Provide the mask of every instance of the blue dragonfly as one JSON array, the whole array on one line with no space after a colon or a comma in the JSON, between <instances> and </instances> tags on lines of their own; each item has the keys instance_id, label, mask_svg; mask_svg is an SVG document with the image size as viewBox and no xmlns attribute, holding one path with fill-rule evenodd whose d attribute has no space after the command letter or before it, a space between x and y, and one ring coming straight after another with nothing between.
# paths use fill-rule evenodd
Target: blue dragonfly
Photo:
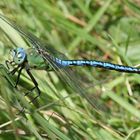
<instances>
[{"instance_id":1,"label":"blue dragonfly","mask_svg":"<svg viewBox=\"0 0 140 140\"><path fill-rule=\"evenodd\" d=\"M82 96L97 110L100 109L101 111L103 107L99 104L96 98L97 97L90 98L87 94L85 90L81 86L73 72L70 69L70 67L75 66L85 66L96 67L105 69L110 70L114 70L120 72L131 73L135 73L139 74L140 73L140 69L134 67L121 65L105 62L94 60L70 60L66 58L63 54L57 51L51 46L45 43L32 34L24 31L18 26L13 23L8 19L2 15L0 15L1 19L8 24L18 32L24 39L28 40L32 47L32 48L27 49L21 48L20 47L16 48L11 51L11 60L7 60L6 63L7 67L9 67L9 65L16 67L9 73L14 74L18 71L18 74L15 86L15 88L18 84L22 70L25 69L27 73L31 79L34 84L34 86L31 90L32 92L35 88L36 89L38 94L31 102L33 102L40 96L41 92L38 84L31 72L31 69L40 69L48 71L55 71L61 79L65 82L74 90ZM26 97L29 93L29 92L25 94Z\"/></svg>"}]
</instances>

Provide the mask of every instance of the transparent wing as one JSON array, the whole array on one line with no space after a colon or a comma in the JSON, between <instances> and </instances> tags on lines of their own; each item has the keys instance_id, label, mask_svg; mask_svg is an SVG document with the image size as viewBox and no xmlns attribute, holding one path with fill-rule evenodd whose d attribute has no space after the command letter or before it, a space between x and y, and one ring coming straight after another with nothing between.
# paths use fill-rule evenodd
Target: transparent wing
<instances>
[{"instance_id":1,"label":"transparent wing","mask_svg":"<svg viewBox=\"0 0 140 140\"><path fill-rule=\"evenodd\" d=\"M56 57L60 59L66 59L66 57L61 53L57 51L51 46L45 43L42 42L44 41L41 41L35 36L30 33L24 31L19 27L17 26L13 23L8 21L4 16L0 15L0 18L10 25L11 26L17 31L26 39L31 43L33 47L43 59L49 63L49 64L54 70L61 80L63 80L67 85L67 86L71 87L72 90L79 94L86 99L99 114L101 114L100 110L101 111L105 111L105 106L101 104L101 103L97 98L97 97L93 95L91 99L90 95L89 97L87 91L83 88L81 87L83 87L79 81L75 73L69 68L63 68L58 65L54 60L53 58Z\"/></svg>"}]
</instances>

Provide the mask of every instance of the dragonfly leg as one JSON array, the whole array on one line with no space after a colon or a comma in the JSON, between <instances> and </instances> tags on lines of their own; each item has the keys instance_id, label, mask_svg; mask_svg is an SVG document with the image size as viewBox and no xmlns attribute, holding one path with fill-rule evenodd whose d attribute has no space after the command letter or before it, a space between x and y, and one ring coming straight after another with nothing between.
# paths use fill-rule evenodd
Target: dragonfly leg
<instances>
[{"instance_id":1,"label":"dragonfly leg","mask_svg":"<svg viewBox=\"0 0 140 140\"><path fill-rule=\"evenodd\" d=\"M13 61L6 60L5 63L7 68L10 69L9 65L13 66L13 64L11 64L15 62Z\"/></svg>"},{"instance_id":2,"label":"dragonfly leg","mask_svg":"<svg viewBox=\"0 0 140 140\"><path fill-rule=\"evenodd\" d=\"M17 77L16 83L14 87L16 88L18 83L19 82L20 74L21 74L21 72L24 67L23 66L22 67L21 66L18 66L11 71L8 72L10 74L14 75L18 71L19 68L21 69L19 70L18 77ZM9 61L7 60L5 61L5 63L8 69L10 69L9 65L12 65L13 61ZM22 108L21 110L19 110L19 112L16 115L19 115L25 112L25 107ZM21 68L20 67L21 67ZM26 117L26 116L25 117ZM27 119L27 118L26 119Z\"/></svg>"},{"instance_id":3,"label":"dragonfly leg","mask_svg":"<svg viewBox=\"0 0 140 140\"><path fill-rule=\"evenodd\" d=\"M16 88L20 78L21 73L24 67L22 66L19 71L18 74L16 82L15 87ZM17 68L18 70L18 67Z\"/></svg>"},{"instance_id":4,"label":"dragonfly leg","mask_svg":"<svg viewBox=\"0 0 140 140\"><path fill-rule=\"evenodd\" d=\"M20 68L19 72L18 72L18 77L17 77L16 83L14 87L16 88L20 78L21 72L24 67L19 65L11 71L9 71L9 74L11 74L14 75L18 70ZM11 69L9 68L9 64L11 65L13 61L9 61L8 60L4 62L5 62L8 69ZM21 67L21 68L20 67Z\"/></svg>"},{"instance_id":5,"label":"dragonfly leg","mask_svg":"<svg viewBox=\"0 0 140 140\"><path fill-rule=\"evenodd\" d=\"M9 65L10 66L14 66L11 64L15 61L10 61L6 60L5 62L6 66L8 69L9 71L10 69ZM18 70L19 66L18 66L11 71L8 73L14 75L17 70Z\"/></svg>"},{"instance_id":6,"label":"dragonfly leg","mask_svg":"<svg viewBox=\"0 0 140 140\"><path fill-rule=\"evenodd\" d=\"M9 74L14 75L18 70L20 66L19 66L15 68L11 71L9 71Z\"/></svg>"},{"instance_id":7,"label":"dragonfly leg","mask_svg":"<svg viewBox=\"0 0 140 140\"><path fill-rule=\"evenodd\" d=\"M33 87L34 88L30 89L31 90L23 95L26 96L31 93L32 93L32 92L36 87L37 86Z\"/></svg>"},{"instance_id":8,"label":"dragonfly leg","mask_svg":"<svg viewBox=\"0 0 140 140\"><path fill-rule=\"evenodd\" d=\"M5 62L6 66L9 71L9 75L10 74L14 75L15 73L16 72L17 72L20 66L19 65L11 71L10 70L10 66L9 68L10 65L13 66L12 63L15 61L10 61L6 60Z\"/></svg>"},{"instance_id":9,"label":"dragonfly leg","mask_svg":"<svg viewBox=\"0 0 140 140\"><path fill-rule=\"evenodd\" d=\"M30 70L27 66L26 71L28 75L29 75L31 79L34 84L35 88L34 86L31 90L32 92L34 89L38 89L37 90L38 95L37 96L33 98L34 99L30 101L30 103L34 102L40 95L41 93L40 89L39 89L37 81L35 79L30 71ZM30 93L29 92L24 95L26 96Z\"/></svg>"},{"instance_id":10,"label":"dragonfly leg","mask_svg":"<svg viewBox=\"0 0 140 140\"><path fill-rule=\"evenodd\" d=\"M5 63L7 68L10 69L9 65L10 63L10 61L6 60Z\"/></svg>"}]
</instances>

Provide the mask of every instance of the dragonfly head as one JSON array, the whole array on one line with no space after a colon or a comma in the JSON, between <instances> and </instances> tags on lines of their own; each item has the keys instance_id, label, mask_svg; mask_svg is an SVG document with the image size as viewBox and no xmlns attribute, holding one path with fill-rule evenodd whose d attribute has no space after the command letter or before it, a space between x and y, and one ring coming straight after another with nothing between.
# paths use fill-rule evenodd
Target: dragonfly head
<instances>
[{"instance_id":1,"label":"dragonfly head","mask_svg":"<svg viewBox=\"0 0 140 140\"><path fill-rule=\"evenodd\" d=\"M15 48L17 49L12 49L11 52L11 56L12 58L15 63L15 64L20 65L21 64L26 60L27 56L27 55L24 49L22 48Z\"/></svg>"}]
</instances>

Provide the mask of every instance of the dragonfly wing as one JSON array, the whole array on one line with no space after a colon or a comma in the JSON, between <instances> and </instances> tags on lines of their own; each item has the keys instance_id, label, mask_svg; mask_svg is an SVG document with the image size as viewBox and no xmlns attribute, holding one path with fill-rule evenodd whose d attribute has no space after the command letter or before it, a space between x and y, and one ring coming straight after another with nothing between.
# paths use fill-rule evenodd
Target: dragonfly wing
<instances>
[{"instance_id":1,"label":"dragonfly wing","mask_svg":"<svg viewBox=\"0 0 140 140\"><path fill-rule=\"evenodd\" d=\"M60 66L54 61L53 60L51 57L43 53L41 53L42 57L48 62L55 71L59 77L61 79L66 83L68 83L66 84L74 90L72 91L74 91L79 94L87 100L98 113L100 113L100 111L105 111L107 108L100 102L98 97L96 95L94 96L93 94L92 98L89 96L85 88L83 88L83 87L79 81L77 76L74 71L73 71L69 68L61 68L61 66ZM44 49L43 51L45 51Z\"/></svg>"},{"instance_id":2,"label":"dragonfly wing","mask_svg":"<svg viewBox=\"0 0 140 140\"><path fill-rule=\"evenodd\" d=\"M91 98L89 97L87 92L86 91L80 84L77 79L77 76L71 70L67 68L63 68L56 63L52 57L52 56L57 58L64 59L66 58L63 54L57 51L45 43L42 42L42 41L32 34L28 32L26 32L20 27L11 22L9 22L9 19L8 19L2 15L0 15L0 18L10 25L13 28L24 38L28 40L32 46L39 54L43 59L49 63L49 64L63 81L68 84L71 88L85 98L94 108L99 114L100 112L105 110L105 106L100 104L96 96Z\"/></svg>"}]
</instances>

